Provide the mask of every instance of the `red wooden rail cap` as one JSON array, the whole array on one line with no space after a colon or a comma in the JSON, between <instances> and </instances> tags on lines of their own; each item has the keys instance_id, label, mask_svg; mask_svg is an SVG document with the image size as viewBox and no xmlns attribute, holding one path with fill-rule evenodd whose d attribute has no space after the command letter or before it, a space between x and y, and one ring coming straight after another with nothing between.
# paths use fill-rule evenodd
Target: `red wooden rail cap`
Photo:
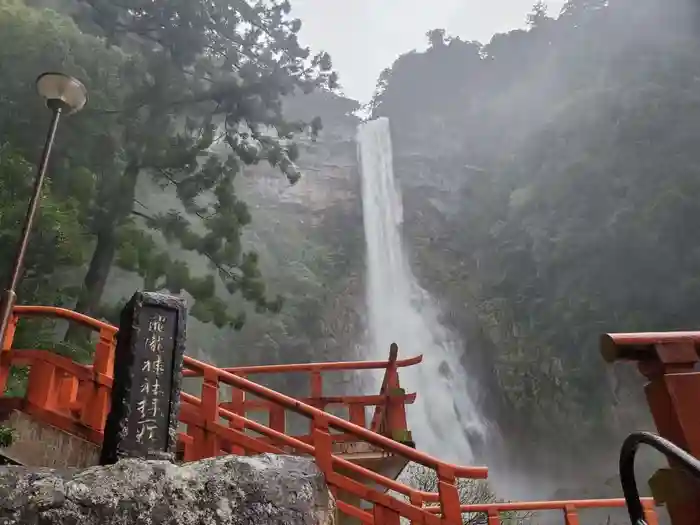
<instances>
[{"instance_id":1,"label":"red wooden rail cap","mask_svg":"<svg viewBox=\"0 0 700 525\"><path fill-rule=\"evenodd\" d=\"M13 308L13 314L24 317L39 317L43 316L60 318L75 322L89 328L96 330L104 330L114 334L118 333L118 327L112 325L90 317L86 315L63 308L50 306L18 305Z\"/></svg>"},{"instance_id":2,"label":"red wooden rail cap","mask_svg":"<svg viewBox=\"0 0 700 525\"><path fill-rule=\"evenodd\" d=\"M609 363L622 360L631 361L647 361L657 359L655 346L665 344L684 344L693 343L697 353L700 349L700 332L687 331L689 332L662 332L605 334L601 336L600 345L602 357Z\"/></svg>"}]
</instances>

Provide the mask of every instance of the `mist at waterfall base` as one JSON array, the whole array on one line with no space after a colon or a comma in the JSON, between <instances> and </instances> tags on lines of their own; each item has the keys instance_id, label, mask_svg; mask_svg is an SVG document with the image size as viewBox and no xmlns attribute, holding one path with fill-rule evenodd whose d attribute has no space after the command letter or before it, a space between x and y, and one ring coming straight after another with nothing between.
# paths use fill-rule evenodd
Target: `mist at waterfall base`
<instances>
[{"instance_id":1,"label":"mist at waterfall base","mask_svg":"<svg viewBox=\"0 0 700 525\"><path fill-rule=\"evenodd\" d=\"M410 269L401 238L403 214L401 197L393 173L392 149L388 118L381 118L361 124L357 134L358 153L362 176L362 197L367 256L367 288L366 292L368 335L365 351L367 359L386 360L391 342L398 343L400 359L423 354L423 363L400 370L401 385L408 392L418 392L416 403L407 407L408 422L417 448L447 461L468 464L475 460L475 451L483 445L487 436L487 426L474 403L466 372L459 361L459 342L439 323L437 310L428 293L420 287ZM382 377L376 376L375 392Z\"/></svg>"}]
</instances>

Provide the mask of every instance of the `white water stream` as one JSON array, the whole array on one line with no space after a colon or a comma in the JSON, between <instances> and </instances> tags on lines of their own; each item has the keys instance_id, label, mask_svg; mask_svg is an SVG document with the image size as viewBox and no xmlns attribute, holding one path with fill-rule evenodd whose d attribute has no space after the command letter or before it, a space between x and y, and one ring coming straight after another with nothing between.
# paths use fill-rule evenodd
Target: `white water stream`
<instances>
[{"instance_id":1,"label":"white water stream","mask_svg":"<svg viewBox=\"0 0 700 525\"><path fill-rule=\"evenodd\" d=\"M367 253L367 299L369 339L366 345L366 358L380 360L387 358L390 344L395 341L399 347L399 357L425 356L421 364L399 370L402 386L409 392L418 392L416 403L408 406L408 422L418 449L447 461L469 464L474 460L474 445L485 442L487 426L472 400L468 386L469 375L459 362L460 343L439 323L437 309L428 293L419 286L411 270L402 244L401 227L403 220L402 200L393 172L392 147L388 119L381 118L361 124L357 134L358 154L361 167L364 222Z\"/></svg>"}]
</instances>

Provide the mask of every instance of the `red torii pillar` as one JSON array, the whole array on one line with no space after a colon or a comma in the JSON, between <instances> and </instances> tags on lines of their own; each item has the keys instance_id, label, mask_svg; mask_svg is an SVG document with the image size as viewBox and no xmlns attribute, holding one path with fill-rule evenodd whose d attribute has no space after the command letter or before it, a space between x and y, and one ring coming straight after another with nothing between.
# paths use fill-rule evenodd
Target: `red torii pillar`
<instances>
[{"instance_id":1,"label":"red torii pillar","mask_svg":"<svg viewBox=\"0 0 700 525\"><path fill-rule=\"evenodd\" d=\"M700 332L668 332L658 333L607 334L601 337L601 352L606 362L627 361L637 362L639 370L649 381L645 387L646 397L659 434L696 457L700 457L700 371L696 371L696 366L700 361ZM650 482L655 498L666 504L674 525L700 525L700 488L692 478L679 469L658 471Z\"/></svg>"}]
</instances>

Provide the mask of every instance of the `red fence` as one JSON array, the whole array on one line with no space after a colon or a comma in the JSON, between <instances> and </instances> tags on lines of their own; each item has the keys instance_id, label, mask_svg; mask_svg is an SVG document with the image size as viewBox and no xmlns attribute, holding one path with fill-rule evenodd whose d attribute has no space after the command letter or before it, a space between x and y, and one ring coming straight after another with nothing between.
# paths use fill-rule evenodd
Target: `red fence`
<instances>
[{"instance_id":1,"label":"red fence","mask_svg":"<svg viewBox=\"0 0 700 525\"><path fill-rule=\"evenodd\" d=\"M696 457L700 457L700 420L697 413L697 405L700 398L700 332L652 332L648 333L630 333L604 334L601 339L601 353L607 362L626 361L636 362L639 370L649 380L645 387L646 398L660 436L670 441ZM700 486L694 485L673 468L660 470L650 481L651 487L658 486L664 492L663 486L685 487L684 491L676 488L670 490L672 495L667 502L668 511L674 525L697 525L700 521Z\"/></svg>"},{"instance_id":2,"label":"red fence","mask_svg":"<svg viewBox=\"0 0 700 525\"><path fill-rule=\"evenodd\" d=\"M406 394L399 385L398 368L420 363L420 357L401 361L397 357L397 347L393 345L387 362L328 363L221 369L191 358L185 357L185 377L202 377L200 398L182 393L180 419L187 429L180 437L186 461L223 454L295 453L313 457L334 494L345 493L370 504L370 510L340 500L336 501L340 511L368 525L399 525L402 517L414 524L435 525L461 525L464 513L480 512L488 516L489 525L500 524L500 513L512 510L563 509L566 525L578 525L577 509L589 507L621 507L623 500L510 503L477 506L461 504L457 488L458 478L485 478L488 470L483 467L464 467L440 461L399 441L406 436L405 404L415 401L415 394ZM39 420L96 443L101 443L110 398L117 328L71 311L54 307L20 306L15 309L0 355L0 392L4 392L12 366L29 366L30 372L26 396L21 400L2 398L2 402L12 404ZM51 316L77 322L99 332L93 365L82 365L48 351L12 349L12 343L18 318L33 316ZM402 457L436 471L439 492L427 494L356 464L333 452L336 443L350 440L366 443L379 449L386 455ZM323 396L321 373L334 370L356 370L386 368L381 391L378 396ZM310 373L311 395L304 399L294 399L247 379L254 374L305 372ZM309 419L310 434L303 436L291 436L286 433L286 412L292 412ZM349 421L325 411L331 405L347 406ZM246 418L248 411L267 411L268 425ZM650 501L645 501L650 525L658 523ZM369 427L366 421L365 408L374 406L374 412ZM231 388L232 400L221 400L222 388ZM246 399L246 395L256 396L259 400ZM388 490L403 496L396 498Z\"/></svg>"}]
</instances>

